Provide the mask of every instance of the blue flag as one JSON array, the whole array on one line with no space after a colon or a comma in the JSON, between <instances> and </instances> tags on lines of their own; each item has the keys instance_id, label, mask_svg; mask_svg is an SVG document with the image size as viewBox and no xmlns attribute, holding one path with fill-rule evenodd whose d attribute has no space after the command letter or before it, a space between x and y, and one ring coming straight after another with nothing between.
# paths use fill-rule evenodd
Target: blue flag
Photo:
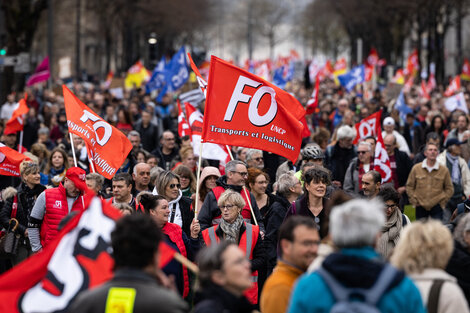
<instances>
[{"instance_id":1,"label":"blue flag","mask_svg":"<svg viewBox=\"0 0 470 313\"><path fill-rule=\"evenodd\" d=\"M283 77L284 67L278 67L274 72L273 79L273 83L278 87L282 89L284 89L287 82L287 80Z\"/></svg>"},{"instance_id":2,"label":"blue flag","mask_svg":"<svg viewBox=\"0 0 470 313\"><path fill-rule=\"evenodd\" d=\"M160 89L162 88L165 82L166 70L167 65L166 67L165 57L162 57L162 58L157 65L153 71L150 80L147 82L146 87L146 93L150 93L155 90Z\"/></svg>"},{"instance_id":3,"label":"blue flag","mask_svg":"<svg viewBox=\"0 0 470 313\"><path fill-rule=\"evenodd\" d=\"M402 89L399 95L395 104L395 109L399 111L400 117L402 121L405 121L406 119L406 114L411 113L414 111L409 107L407 105L405 101L405 99L403 89Z\"/></svg>"},{"instance_id":4,"label":"blue flag","mask_svg":"<svg viewBox=\"0 0 470 313\"><path fill-rule=\"evenodd\" d=\"M186 60L186 56L184 47L181 47L179 51L174 55L169 63L165 72L165 82L163 87L157 97L157 101L160 102L162 98L167 92L171 92L181 88L188 79L189 75L188 65Z\"/></svg>"},{"instance_id":5,"label":"blue flag","mask_svg":"<svg viewBox=\"0 0 470 313\"><path fill-rule=\"evenodd\" d=\"M356 85L364 82L365 80L365 65L361 65L354 68L346 74L338 76L338 79L341 85L345 87L348 92L350 92Z\"/></svg>"}]
</instances>

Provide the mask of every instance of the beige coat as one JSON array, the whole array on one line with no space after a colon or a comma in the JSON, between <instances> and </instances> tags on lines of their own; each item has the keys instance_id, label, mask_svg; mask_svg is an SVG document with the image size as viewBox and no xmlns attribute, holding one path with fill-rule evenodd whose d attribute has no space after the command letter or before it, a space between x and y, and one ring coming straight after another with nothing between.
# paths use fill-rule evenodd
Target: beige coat
<instances>
[{"instance_id":1,"label":"beige coat","mask_svg":"<svg viewBox=\"0 0 470 313\"><path fill-rule=\"evenodd\" d=\"M427 306L429 294L433 281L433 279L441 279L445 280L440 292L438 307L438 313L468 313L470 312L464 295L457 283L457 279L440 269L425 269L422 273L409 275L420 291L422 297L423 303Z\"/></svg>"}]
</instances>

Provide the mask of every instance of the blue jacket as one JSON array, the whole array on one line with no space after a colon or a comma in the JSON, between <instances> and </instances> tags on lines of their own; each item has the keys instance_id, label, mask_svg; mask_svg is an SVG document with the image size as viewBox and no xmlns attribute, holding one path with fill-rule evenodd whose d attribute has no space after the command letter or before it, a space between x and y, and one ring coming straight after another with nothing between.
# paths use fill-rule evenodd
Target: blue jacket
<instances>
[{"instance_id":1,"label":"blue jacket","mask_svg":"<svg viewBox=\"0 0 470 313\"><path fill-rule=\"evenodd\" d=\"M349 249L342 249L341 252L332 254L325 259L322 266L346 287L357 287L368 288L372 286L385 264L379 259L379 255L370 247L365 248ZM297 282L292 295L289 306L289 313L324 312L329 312L331 308L335 303L333 295L326 284L317 272L303 275ZM403 272L399 271L382 298L378 301L378 307L382 313L398 312L403 313L409 312L416 313L426 312L419 291L409 278L405 276Z\"/></svg>"}]
</instances>

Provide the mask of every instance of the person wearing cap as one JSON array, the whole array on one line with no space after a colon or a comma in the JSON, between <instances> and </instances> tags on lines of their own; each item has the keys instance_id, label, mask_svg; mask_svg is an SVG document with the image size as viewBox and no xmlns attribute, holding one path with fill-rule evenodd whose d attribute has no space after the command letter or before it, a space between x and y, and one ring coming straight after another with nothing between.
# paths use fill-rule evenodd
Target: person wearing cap
<instances>
[{"instance_id":1,"label":"person wearing cap","mask_svg":"<svg viewBox=\"0 0 470 313\"><path fill-rule=\"evenodd\" d=\"M356 149L354 145L353 146L353 141L356 136L356 131L351 127L347 125L343 125L337 129L337 140L336 144L327 148L326 153L326 167L331 171L332 175L332 184L337 187L341 187L344 180L347 169L352 159L357 156Z\"/></svg>"},{"instance_id":2,"label":"person wearing cap","mask_svg":"<svg viewBox=\"0 0 470 313\"><path fill-rule=\"evenodd\" d=\"M454 193L451 177L448 169L437 161L437 157L439 152L437 145L429 143L425 147L424 152L426 159L422 162L415 164L410 173L406 185L406 191L409 197L409 201L416 208L416 219L427 218L429 217L441 220L443 219L443 209L448 201Z\"/></svg>"},{"instance_id":3,"label":"person wearing cap","mask_svg":"<svg viewBox=\"0 0 470 313\"><path fill-rule=\"evenodd\" d=\"M409 157L410 155L410 150L407 143L405 138L397 131L395 129L395 122L393 118L391 117L386 117L383 122L383 128L382 135L383 139L386 135L390 134L394 135L396 139L397 145L400 151L406 152Z\"/></svg>"},{"instance_id":4,"label":"person wearing cap","mask_svg":"<svg viewBox=\"0 0 470 313\"><path fill-rule=\"evenodd\" d=\"M64 180L58 187L47 189L38 196L29 217L28 226L28 234L33 253L39 251L56 238L60 221L68 214L72 211L79 211L83 210L83 202L80 196L87 192L88 188L86 184L86 173L83 169L76 167L72 167L67 170Z\"/></svg>"},{"instance_id":5,"label":"person wearing cap","mask_svg":"<svg viewBox=\"0 0 470 313\"><path fill-rule=\"evenodd\" d=\"M456 209L457 205L466 199L470 196L470 171L466 162L461 156L461 145L465 143L460 141L456 138L449 138L446 142L444 151L438 155L437 160L442 165L447 167L451 176L452 183L454 188L454 192L447 204L444 211L444 222L448 222L454 210Z\"/></svg>"}]
</instances>

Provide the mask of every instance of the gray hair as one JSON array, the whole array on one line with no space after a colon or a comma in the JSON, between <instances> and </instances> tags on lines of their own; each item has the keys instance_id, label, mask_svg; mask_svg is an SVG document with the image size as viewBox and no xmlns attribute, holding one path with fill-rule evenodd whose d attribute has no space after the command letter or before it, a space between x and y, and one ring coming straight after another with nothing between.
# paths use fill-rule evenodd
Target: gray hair
<instances>
[{"instance_id":1,"label":"gray hair","mask_svg":"<svg viewBox=\"0 0 470 313\"><path fill-rule=\"evenodd\" d=\"M254 155L257 154L262 154L262 150L256 149L249 149L246 154L246 161L250 161L249 160L253 159Z\"/></svg>"},{"instance_id":2,"label":"gray hair","mask_svg":"<svg viewBox=\"0 0 470 313\"><path fill-rule=\"evenodd\" d=\"M201 251L198 255L197 259L197 263L199 267L199 274L198 278L199 287L206 287L212 284L212 276L213 272L222 270L223 264L223 260L222 256L227 249L232 245L236 246L235 244L224 240L219 243L208 246Z\"/></svg>"},{"instance_id":3,"label":"gray hair","mask_svg":"<svg viewBox=\"0 0 470 313\"><path fill-rule=\"evenodd\" d=\"M141 162L141 163L136 164L133 169L133 174L136 175L137 175L137 168L140 164L140 166L145 165L149 166L150 168L150 165L146 163Z\"/></svg>"},{"instance_id":4,"label":"gray hair","mask_svg":"<svg viewBox=\"0 0 470 313\"><path fill-rule=\"evenodd\" d=\"M238 160L230 160L226 165L225 169L226 173L229 172L234 172L236 171L236 167L237 165L241 165L245 166L247 165L243 162Z\"/></svg>"},{"instance_id":5,"label":"gray hair","mask_svg":"<svg viewBox=\"0 0 470 313\"><path fill-rule=\"evenodd\" d=\"M350 138L353 139L356 137L356 131L351 127L347 125L342 125L344 126L339 127L337 131L337 138L338 140L346 138Z\"/></svg>"},{"instance_id":6,"label":"gray hair","mask_svg":"<svg viewBox=\"0 0 470 313\"><path fill-rule=\"evenodd\" d=\"M383 210L383 204L380 200L374 199L370 200L358 199L353 199L341 205L334 207L330 216L330 233L334 244L339 248L374 246L377 236L385 222L385 216Z\"/></svg>"},{"instance_id":7,"label":"gray hair","mask_svg":"<svg viewBox=\"0 0 470 313\"><path fill-rule=\"evenodd\" d=\"M457 225L454 231L453 235L455 240L461 244L464 248L468 248L469 244L465 241L464 237L466 232L470 232L470 214L465 214L460 220Z\"/></svg>"},{"instance_id":8,"label":"gray hair","mask_svg":"<svg viewBox=\"0 0 470 313\"><path fill-rule=\"evenodd\" d=\"M290 188L293 188L299 181L295 176L293 172L291 171L280 176L277 182L277 192L285 197L286 197L291 194Z\"/></svg>"},{"instance_id":9,"label":"gray hair","mask_svg":"<svg viewBox=\"0 0 470 313\"><path fill-rule=\"evenodd\" d=\"M151 167L150 174L150 180L151 184L156 185L156 181L161 173L165 171L163 168L156 166L152 168Z\"/></svg>"},{"instance_id":10,"label":"gray hair","mask_svg":"<svg viewBox=\"0 0 470 313\"><path fill-rule=\"evenodd\" d=\"M97 173L90 173L86 175L86 179L95 181L97 189L100 191L104 183L104 177L101 175Z\"/></svg>"},{"instance_id":11,"label":"gray hair","mask_svg":"<svg viewBox=\"0 0 470 313\"><path fill-rule=\"evenodd\" d=\"M369 152L373 151L372 150L372 145L368 142L364 141L360 141L362 142L359 142L358 147L362 145L367 147Z\"/></svg>"},{"instance_id":12,"label":"gray hair","mask_svg":"<svg viewBox=\"0 0 470 313\"><path fill-rule=\"evenodd\" d=\"M131 138L129 137L134 137L136 136L140 138L141 137L139 132L135 130L133 130L129 132L128 135L129 140Z\"/></svg>"},{"instance_id":13,"label":"gray hair","mask_svg":"<svg viewBox=\"0 0 470 313\"><path fill-rule=\"evenodd\" d=\"M38 132L37 130L38 135L45 134L47 134L48 136L49 132L49 128L45 127L40 127L42 128L39 128Z\"/></svg>"}]
</instances>

